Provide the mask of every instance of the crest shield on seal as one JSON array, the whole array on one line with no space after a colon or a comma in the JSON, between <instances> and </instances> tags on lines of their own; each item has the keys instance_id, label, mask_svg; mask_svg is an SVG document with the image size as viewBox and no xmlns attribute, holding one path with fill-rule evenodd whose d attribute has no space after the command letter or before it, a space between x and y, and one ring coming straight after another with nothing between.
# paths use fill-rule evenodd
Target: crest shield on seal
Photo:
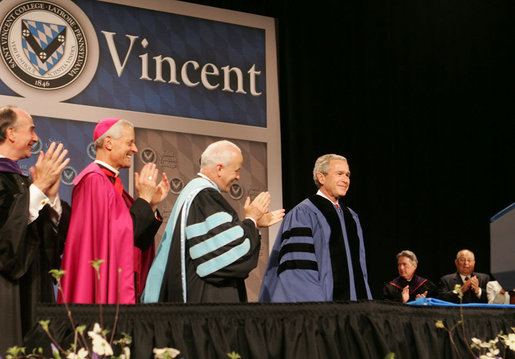
<instances>
[{"instance_id":1,"label":"crest shield on seal","mask_svg":"<svg viewBox=\"0 0 515 359\"><path fill-rule=\"evenodd\" d=\"M41 75L45 74L57 64L64 54L66 35L66 26L25 19L22 22L22 44L25 55Z\"/></svg>"}]
</instances>

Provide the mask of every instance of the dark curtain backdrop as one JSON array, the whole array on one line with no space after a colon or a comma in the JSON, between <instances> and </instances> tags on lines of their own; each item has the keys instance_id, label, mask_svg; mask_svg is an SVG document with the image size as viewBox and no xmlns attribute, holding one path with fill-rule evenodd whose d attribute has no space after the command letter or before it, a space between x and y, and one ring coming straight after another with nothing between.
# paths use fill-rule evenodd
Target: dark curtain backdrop
<instances>
[{"instance_id":1,"label":"dark curtain backdrop","mask_svg":"<svg viewBox=\"0 0 515 359\"><path fill-rule=\"evenodd\" d=\"M195 0L191 2L277 18L277 31L281 117L283 201L286 211L315 191L311 172L316 157L326 153L339 153L348 158L352 175L347 204L359 213L364 228L371 285L376 298L380 295L383 283L397 276L395 254L404 249L412 249L419 257L418 273L437 281L441 275L456 270L453 261L458 250L467 247L476 253L476 271L490 272L489 218L515 201L515 124L514 120L515 46L515 2L488 0L440 0L322 1L314 2L247 0Z\"/></svg>"}]
</instances>

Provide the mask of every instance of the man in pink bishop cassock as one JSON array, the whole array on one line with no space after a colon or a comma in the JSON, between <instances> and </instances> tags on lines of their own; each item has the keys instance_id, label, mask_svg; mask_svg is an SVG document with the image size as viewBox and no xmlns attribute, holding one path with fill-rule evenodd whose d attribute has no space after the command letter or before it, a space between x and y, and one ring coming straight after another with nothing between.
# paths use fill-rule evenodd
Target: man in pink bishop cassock
<instances>
[{"instance_id":1,"label":"man in pink bishop cassock","mask_svg":"<svg viewBox=\"0 0 515 359\"><path fill-rule=\"evenodd\" d=\"M143 289L154 254L154 237L162 221L156 206L166 198L170 187L166 174L162 172L162 180L157 184L158 168L152 163L148 163L142 168L140 173L135 173L135 188L139 196L135 201L123 188L119 175L119 168L130 168L132 155L138 152L135 142L134 126L129 121L111 118L99 122L95 128L93 137L96 150L96 160L86 167L75 179L72 195L72 213L61 266L66 272L61 279L63 294L59 293L58 302L84 303L129 304L136 304ZM100 281L90 261L103 260L100 266Z\"/></svg>"}]
</instances>

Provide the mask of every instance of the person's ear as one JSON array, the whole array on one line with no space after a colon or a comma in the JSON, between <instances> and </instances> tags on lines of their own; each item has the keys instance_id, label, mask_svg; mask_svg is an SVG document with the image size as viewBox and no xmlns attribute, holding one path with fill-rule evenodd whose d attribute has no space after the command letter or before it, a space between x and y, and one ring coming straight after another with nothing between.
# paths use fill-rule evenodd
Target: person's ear
<instances>
[{"instance_id":1,"label":"person's ear","mask_svg":"<svg viewBox=\"0 0 515 359\"><path fill-rule=\"evenodd\" d=\"M6 140L7 138L10 142L14 142L14 141L16 137L16 129L13 127L8 127L6 130Z\"/></svg>"},{"instance_id":2,"label":"person's ear","mask_svg":"<svg viewBox=\"0 0 515 359\"><path fill-rule=\"evenodd\" d=\"M316 175L319 183L322 185L326 184L325 183L325 175L323 173L319 172Z\"/></svg>"},{"instance_id":3,"label":"person's ear","mask_svg":"<svg viewBox=\"0 0 515 359\"><path fill-rule=\"evenodd\" d=\"M103 147L108 150L111 151L113 147L113 138L110 136L106 136L104 139L103 143Z\"/></svg>"},{"instance_id":4,"label":"person's ear","mask_svg":"<svg viewBox=\"0 0 515 359\"><path fill-rule=\"evenodd\" d=\"M221 177L221 173L224 167L222 164L217 164L215 168L216 168L216 173L218 177Z\"/></svg>"}]
</instances>

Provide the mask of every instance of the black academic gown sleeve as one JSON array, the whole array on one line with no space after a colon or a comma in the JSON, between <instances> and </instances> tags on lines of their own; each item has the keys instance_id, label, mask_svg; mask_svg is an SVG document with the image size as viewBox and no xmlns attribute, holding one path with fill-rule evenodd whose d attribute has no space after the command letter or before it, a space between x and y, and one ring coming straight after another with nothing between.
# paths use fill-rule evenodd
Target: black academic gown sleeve
<instances>
[{"instance_id":1,"label":"black academic gown sleeve","mask_svg":"<svg viewBox=\"0 0 515 359\"><path fill-rule=\"evenodd\" d=\"M63 211L57 229L51 219L56 217L57 213L48 205L41 210L36 220L28 224L29 193L30 179L16 174L0 173L0 299L0 316L3 320L4 329L0 338L0 353L4 353L8 346L22 345L22 337L35 323L35 307L38 302L55 302L52 277L47 273L50 269L59 267L70 214L70 206L62 200Z\"/></svg>"},{"instance_id":2,"label":"black academic gown sleeve","mask_svg":"<svg viewBox=\"0 0 515 359\"><path fill-rule=\"evenodd\" d=\"M191 230L186 234L187 244L190 254L192 253L191 248L209 241L211 245L202 255L192 259L197 273L204 273L203 268L208 268L202 278L216 285L235 278L245 279L251 270L257 266L258 254L260 247L259 233L254 223L249 219L240 221L237 214L234 210L217 191L206 189L198 194L193 202L188 215L188 227L201 224L206 226L206 232L198 235ZM207 262L213 262L215 258L219 259L221 255L226 255L231 251L236 252L233 263L229 260L222 261L219 267L215 270L206 265ZM215 227L211 227L210 223L206 218L222 213L226 214L229 220ZM237 251L240 247L242 251ZM206 266L199 269L202 265Z\"/></svg>"},{"instance_id":3,"label":"black academic gown sleeve","mask_svg":"<svg viewBox=\"0 0 515 359\"><path fill-rule=\"evenodd\" d=\"M21 176L12 174L0 174L0 272L5 279L12 280L18 280L26 271L32 261L34 242L25 240L27 231L29 200L29 180Z\"/></svg>"},{"instance_id":4,"label":"black academic gown sleeve","mask_svg":"<svg viewBox=\"0 0 515 359\"><path fill-rule=\"evenodd\" d=\"M142 250L146 250L150 247L154 240L154 238L162 222L159 212L157 212L157 218L150 204L146 201L140 198L137 198L132 205L130 209L130 214L133 220L134 240L135 245Z\"/></svg>"},{"instance_id":5,"label":"black academic gown sleeve","mask_svg":"<svg viewBox=\"0 0 515 359\"><path fill-rule=\"evenodd\" d=\"M249 219L240 220L236 212L217 190L205 189L198 194L193 201L187 217L186 243L188 302L245 302L247 298L244 280L257 265L261 241L258 230L253 222ZM216 223L215 217L221 221Z\"/></svg>"},{"instance_id":6,"label":"black academic gown sleeve","mask_svg":"<svg viewBox=\"0 0 515 359\"><path fill-rule=\"evenodd\" d=\"M385 284L383 288L383 300L393 301L402 303L402 288L394 280ZM417 295L427 292L426 296L427 298L435 296L437 287L433 282L428 279L422 278L421 281L424 281L417 288L410 292L410 296L408 301L413 301L417 299Z\"/></svg>"}]
</instances>

